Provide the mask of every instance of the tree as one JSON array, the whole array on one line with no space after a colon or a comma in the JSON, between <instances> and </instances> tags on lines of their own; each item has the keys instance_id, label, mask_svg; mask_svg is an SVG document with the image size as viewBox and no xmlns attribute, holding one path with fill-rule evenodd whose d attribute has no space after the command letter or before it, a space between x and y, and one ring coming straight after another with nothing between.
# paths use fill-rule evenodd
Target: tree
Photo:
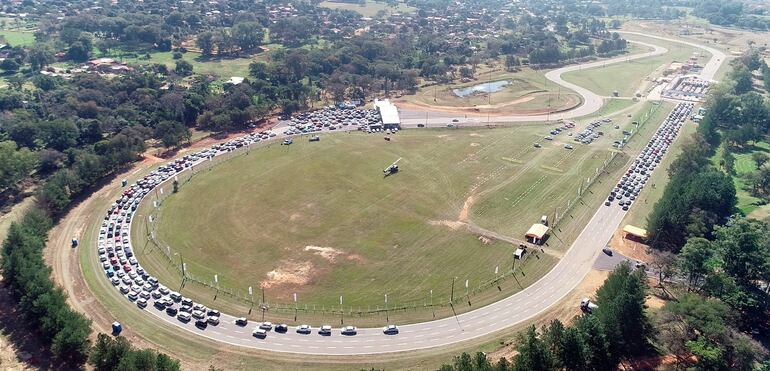
<instances>
[{"instance_id":1,"label":"tree","mask_svg":"<svg viewBox=\"0 0 770 371\"><path fill-rule=\"evenodd\" d=\"M754 162L755 162L756 168L758 170L762 168L762 166L770 160L770 156L762 152L753 152L751 157Z\"/></svg>"},{"instance_id":2,"label":"tree","mask_svg":"<svg viewBox=\"0 0 770 371\"><path fill-rule=\"evenodd\" d=\"M19 65L15 60L8 58L7 58L0 62L0 69L1 69L7 72L15 72L19 69Z\"/></svg>"},{"instance_id":3,"label":"tree","mask_svg":"<svg viewBox=\"0 0 770 371\"><path fill-rule=\"evenodd\" d=\"M19 149L14 141L2 141L0 144L0 191L16 186L19 182L28 176L35 167L37 159L36 155L26 148Z\"/></svg>"},{"instance_id":4,"label":"tree","mask_svg":"<svg viewBox=\"0 0 770 371\"><path fill-rule=\"evenodd\" d=\"M243 51L250 51L252 50L261 44L265 36L264 30L260 24L256 22L243 22L241 23L237 23L232 29L232 37L236 45Z\"/></svg>"},{"instance_id":5,"label":"tree","mask_svg":"<svg viewBox=\"0 0 770 371\"><path fill-rule=\"evenodd\" d=\"M658 273L658 280L659 286L666 295L670 295L666 288L667 281L677 273L676 264L677 262L676 255L668 251L653 250L650 263L651 268Z\"/></svg>"},{"instance_id":6,"label":"tree","mask_svg":"<svg viewBox=\"0 0 770 371\"><path fill-rule=\"evenodd\" d=\"M38 71L42 69L47 66L54 61L54 54L51 47L47 44L39 43L35 43L30 49L28 53L28 58L30 63L33 70Z\"/></svg>"},{"instance_id":7,"label":"tree","mask_svg":"<svg viewBox=\"0 0 770 371\"><path fill-rule=\"evenodd\" d=\"M193 71L193 67L191 63L190 63L185 60L177 60L174 72L178 75L181 76L189 76L191 75Z\"/></svg>"},{"instance_id":8,"label":"tree","mask_svg":"<svg viewBox=\"0 0 770 371\"><path fill-rule=\"evenodd\" d=\"M689 238L677 257L678 266L681 271L687 275L688 290L692 290L699 287L704 277L712 271L718 263L714 248L711 241L698 237Z\"/></svg>"},{"instance_id":9,"label":"tree","mask_svg":"<svg viewBox=\"0 0 770 371\"><path fill-rule=\"evenodd\" d=\"M605 334L605 330L602 324L596 316L591 315L579 318L577 322L576 327L585 343L587 352L586 353L588 360L586 364L588 369L597 370L609 370L614 368L618 364L613 359L611 354L609 340Z\"/></svg>"},{"instance_id":10,"label":"tree","mask_svg":"<svg viewBox=\"0 0 770 371\"><path fill-rule=\"evenodd\" d=\"M202 55L206 57L211 57L213 52L214 45L214 37L213 33L209 31L205 31L197 35L196 44L201 50Z\"/></svg>"},{"instance_id":11,"label":"tree","mask_svg":"<svg viewBox=\"0 0 770 371\"><path fill-rule=\"evenodd\" d=\"M523 334L519 334L517 348L518 354L514 356L513 366L513 370L521 371L538 370L556 370L556 364L553 356L548 349L546 345L538 336L534 326L530 326Z\"/></svg>"},{"instance_id":12,"label":"tree","mask_svg":"<svg viewBox=\"0 0 770 371\"><path fill-rule=\"evenodd\" d=\"M604 327L607 338L610 344L610 353L617 362L623 357L638 354L648 348L647 338L651 333L652 327L646 315L646 274L640 269L633 271L628 263L623 263L610 274L602 286L597 290L596 297L597 308L594 313Z\"/></svg>"},{"instance_id":13,"label":"tree","mask_svg":"<svg viewBox=\"0 0 770 371\"><path fill-rule=\"evenodd\" d=\"M182 141L189 141L191 137L191 134L189 129L181 123L173 121L163 121L156 126L155 133L155 137L161 140L161 141L165 147L179 146Z\"/></svg>"},{"instance_id":14,"label":"tree","mask_svg":"<svg viewBox=\"0 0 770 371\"><path fill-rule=\"evenodd\" d=\"M584 370L589 363L588 347L584 341L583 336L577 328L572 327L566 329L561 340L561 349L559 361L564 368L569 371L578 370Z\"/></svg>"},{"instance_id":15,"label":"tree","mask_svg":"<svg viewBox=\"0 0 770 371\"><path fill-rule=\"evenodd\" d=\"M741 94L749 92L752 90L752 79L750 71L746 67L742 65L738 65L732 72L731 77L734 82L734 89L736 94Z\"/></svg>"}]
</instances>

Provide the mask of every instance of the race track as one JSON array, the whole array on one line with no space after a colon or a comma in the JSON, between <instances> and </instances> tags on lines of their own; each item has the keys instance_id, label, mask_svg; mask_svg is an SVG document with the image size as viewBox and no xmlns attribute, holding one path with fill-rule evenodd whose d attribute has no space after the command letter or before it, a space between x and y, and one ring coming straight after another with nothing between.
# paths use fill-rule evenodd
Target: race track
<instances>
[{"instance_id":1,"label":"race track","mask_svg":"<svg viewBox=\"0 0 770 371\"><path fill-rule=\"evenodd\" d=\"M626 214L618 207L608 207L600 206L588 223L556 266L538 281L518 293L497 302L457 316L421 323L400 326L398 335L384 335L381 328L358 329L356 336L342 336L337 325L330 336L322 336L317 333L318 327L326 323L314 323L312 334L300 335L291 327L287 333L269 332L266 338L260 339L251 336L256 323L243 327L234 324L235 317L224 314L220 317L221 323L202 330L195 327L194 322L184 323L154 308L152 299L144 311L180 329L180 336L187 336L191 333L225 343L238 346L270 351L322 355L360 355L398 352L444 346L484 336L502 330L529 320L558 302L575 288L591 269L595 260ZM667 49L655 45L643 44L655 49L650 52L580 65L568 66L546 73L549 80L575 91L583 97L583 103L573 110L554 115L494 117L494 122L539 121L549 119L580 117L595 112L601 108L604 99L586 89L562 80L561 75L566 72L663 54ZM687 42L639 33L632 33L642 36L686 44L709 51L713 55L701 74L703 78L712 79L725 59L724 54L714 49ZM406 127L425 122L425 118L402 120ZM457 116L461 123L470 123L480 119L486 124L486 118L467 119ZM139 310L130 302L126 300L126 310ZM435 118L435 123L446 123L448 118Z\"/></svg>"}]
</instances>

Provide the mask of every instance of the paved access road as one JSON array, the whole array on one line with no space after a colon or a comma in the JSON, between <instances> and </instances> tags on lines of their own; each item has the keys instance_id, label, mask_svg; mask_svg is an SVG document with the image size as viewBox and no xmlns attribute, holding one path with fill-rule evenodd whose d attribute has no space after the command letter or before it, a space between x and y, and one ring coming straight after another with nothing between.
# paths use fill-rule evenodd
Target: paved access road
<instances>
[{"instance_id":1,"label":"paved access road","mask_svg":"<svg viewBox=\"0 0 770 371\"><path fill-rule=\"evenodd\" d=\"M356 336L344 336L340 334L339 326L335 326L331 336L320 336L317 332L317 327L324 324L313 324L313 333L306 335L297 334L294 328L290 328L288 333L281 334L270 331L265 339L258 339L251 335L256 323L241 327L234 324L235 318L224 314L220 317L221 323L217 326L209 326L204 331L195 327L194 322L184 323L154 308L152 299L149 306L144 310L181 329L218 341L234 345L270 351L300 353L312 355L358 355L397 352L443 346L484 336L526 321L549 308L571 292L591 269L595 260L626 214L618 207L600 207L557 265L541 279L523 290L505 299L458 316L416 324L399 326L401 332L396 335L384 335L381 328L360 329ZM712 79L724 59L724 54L709 48L701 47L711 52L713 57L704 70L703 77ZM563 70L550 76L556 79L562 73L568 70ZM581 67L573 66L568 69L585 68L596 63ZM661 37L639 34L643 36L669 40ZM537 120L532 116L528 116L527 120Z\"/></svg>"},{"instance_id":2,"label":"paved access road","mask_svg":"<svg viewBox=\"0 0 770 371\"><path fill-rule=\"evenodd\" d=\"M582 64L570 65L547 72L544 76L552 82L572 90L581 96L583 101L578 107L567 111L549 114L531 115L507 115L486 117L482 115L463 115L421 110L400 110L402 127L415 127L419 124L426 124L430 126L444 126L456 120L455 124L468 125L485 125L489 122L494 123L525 122L545 121L561 119L570 119L588 115L600 110L604 103L603 97L583 87L568 82L562 79L562 74L569 72L598 67L665 54L669 51L666 48L642 42L634 41L632 42L654 49L649 52L623 56ZM648 35L638 34L642 36Z\"/></svg>"}]
</instances>

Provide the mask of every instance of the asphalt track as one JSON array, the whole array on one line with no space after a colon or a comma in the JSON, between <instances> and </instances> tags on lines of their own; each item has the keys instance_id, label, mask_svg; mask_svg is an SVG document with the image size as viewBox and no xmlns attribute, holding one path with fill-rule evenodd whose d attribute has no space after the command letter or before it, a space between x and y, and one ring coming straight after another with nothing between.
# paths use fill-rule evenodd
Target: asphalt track
<instances>
[{"instance_id":1,"label":"asphalt track","mask_svg":"<svg viewBox=\"0 0 770 371\"><path fill-rule=\"evenodd\" d=\"M145 311L179 328L214 340L233 345L269 351L297 353L312 355L360 355L398 352L444 346L485 336L529 320L558 302L574 289L591 269L597 257L626 214L618 207L608 207L600 206L566 253L553 269L532 285L509 297L494 303L457 316L421 323L399 326L400 333L393 335L384 335L381 328L360 328L355 336L342 336L337 325L330 336L319 336L317 329L323 323L315 323L311 334L304 335L296 333L293 327L286 333L269 332L266 338L260 339L252 336L252 330L259 324L251 323L244 327L235 325L233 316L222 314L219 325L201 329L195 327L194 322L184 323L154 308L152 299ZM565 72L665 53L665 48L655 47L655 51L634 56L625 57L578 66L570 66L549 72L546 76L553 81L584 95L584 104L572 111L563 114L565 118L585 115L601 108L601 99L596 103L596 95L583 88L565 82L559 77ZM712 79L724 59L724 54L714 49L687 42L644 34L634 33L642 36L683 43L704 49L712 53L712 57L702 72L702 77ZM545 116L527 116L523 117L506 117L504 121L528 121L545 120Z\"/></svg>"}]
</instances>

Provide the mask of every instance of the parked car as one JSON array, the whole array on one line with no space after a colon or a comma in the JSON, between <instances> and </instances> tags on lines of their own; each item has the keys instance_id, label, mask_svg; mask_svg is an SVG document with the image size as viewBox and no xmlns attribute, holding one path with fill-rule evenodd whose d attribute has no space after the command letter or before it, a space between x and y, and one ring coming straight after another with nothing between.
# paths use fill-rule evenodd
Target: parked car
<instances>
[{"instance_id":1,"label":"parked car","mask_svg":"<svg viewBox=\"0 0 770 371\"><path fill-rule=\"evenodd\" d=\"M267 331L261 328L256 328L252 333L253 336L255 337L264 339L267 335Z\"/></svg>"},{"instance_id":2,"label":"parked car","mask_svg":"<svg viewBox=\"0 0 770 371\"><path fill-rule=\"evenodd\" d=\"M191 319L192 318L190 314L186 312L179 312L177 316L177 319L180 321L185 322L189 322Z\"/></svg>"},{"instance_id":3,"label":"parked car","mask_svg":"<svg viewBox=\"0 0 770 371\"><path fill-rule=\"evenodd\" d=\"M326 336L331 335L332 329L333 328L329 325L325 325L321 326L318 332L321 336L322 335Z\"/></svg>"},{"instance_id":4,"label":"parked car","mask_svg":"<svg viewBox=\"0 0 770 371\"><path fill-rule=\"evenodd\" d=\"M309 325L304 324L297 327L296 332L302 334L310 334L312 330L312 327Z\"/></svg>"},{"instance_id":5,"label":"parked car","mask_svg":"<svg viewBox=\"0 0 770 371\"><path fill-rule=\"evenodd\" d=\"M349 336L356 335L357 331L357 328L354 326L346 326L341 329L341 334Z\"/></svg>"},{"instance_id":6,"label":"parked car","mask_svg":"<svg viewBox=\"0 0 770 371\"><path fill-rule=\"evenodd\" d=\"M248 324L248 320L246 318L242 317L240 318L238 318L235 320L235 324L239 326L245 326Z\"/></svg>"}]
</instances>

